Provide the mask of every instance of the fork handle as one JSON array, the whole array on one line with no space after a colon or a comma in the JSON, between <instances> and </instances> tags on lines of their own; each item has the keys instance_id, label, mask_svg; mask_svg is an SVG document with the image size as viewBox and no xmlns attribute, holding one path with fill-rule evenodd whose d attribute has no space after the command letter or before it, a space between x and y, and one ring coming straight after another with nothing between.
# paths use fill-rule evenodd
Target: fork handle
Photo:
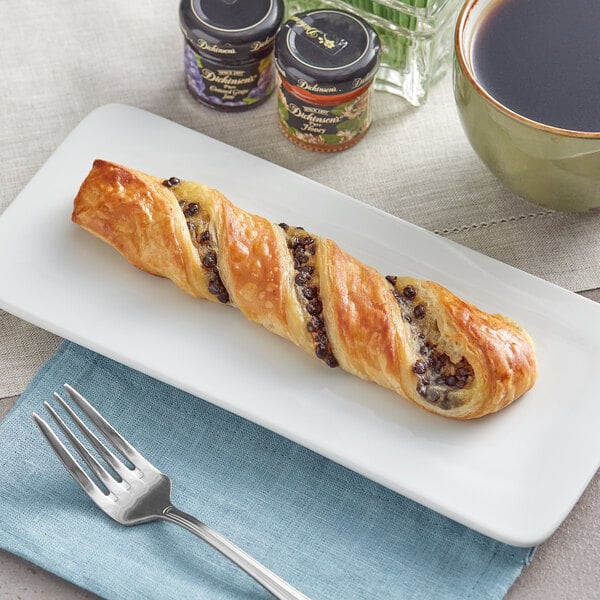
<instances>
[{"instance_id":1,"label":"fork handle","mask_svg":"<svg viewBox=\"0 0 600 600\"><path fill-rule=\"evenodd\" d=\"M162 513L162 519L176 524L191 532L207 543L222 554L245 572L274 596L281 600L310 600L310 599L271 571L220 534L196 518L172 506L168 506Z\"/></svg>"}]
</instances>

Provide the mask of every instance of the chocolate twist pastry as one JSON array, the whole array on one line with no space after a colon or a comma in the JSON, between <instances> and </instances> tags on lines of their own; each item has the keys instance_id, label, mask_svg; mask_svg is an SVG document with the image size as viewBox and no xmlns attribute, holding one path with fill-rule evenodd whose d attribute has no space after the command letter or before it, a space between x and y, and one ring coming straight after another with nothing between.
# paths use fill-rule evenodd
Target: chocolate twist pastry
<instances>
[{"instance_id":1,"label":"chocolate twist pastry","mask_svg":"<svg viewBox=\"0 0 600 600\"><path fill-rule=\"evenodd\" d=\"M536 361L532 341L525 331L508 318L483 312L436 283L402 276L384 276L345 252L332 241L307 232L301 227L274 223L236 207L219 192L202 184L171 178L165 180L97 159L75 198L72 220L117 249L134 265L150 273L168 278L188 294L238 308L247 317L319 358L328 367L338 367L397 392L426 410L449 417L468 419L498 411L530 389L536 379Z\"/></svg>"}]
</instances>

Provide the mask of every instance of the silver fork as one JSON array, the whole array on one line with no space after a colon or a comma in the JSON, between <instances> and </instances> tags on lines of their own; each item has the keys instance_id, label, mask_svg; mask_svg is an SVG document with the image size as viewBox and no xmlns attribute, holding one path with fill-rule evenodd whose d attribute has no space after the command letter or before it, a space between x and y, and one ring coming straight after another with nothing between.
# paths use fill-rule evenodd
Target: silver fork
<instances>
[{"instance_id":1,"label":"silver fork","mask_svg":"<svg viewBox=\"0 0 600 600\"><path fill-rule=\"evenodd\" d=\"M164 520L178 525L196 535L221 553L276 597L282 600L309 600L306 596L221 535L197 519L173 506L170 498L171 480L149 462L111 426L109 422L76 390L66 383L64 386L72 400L122 456L134 466L133 470L116 456L86 425L58 393L54 393L55 398L94 448L118 476L114 477L86 448L48 402L44 402L44 406L88 467L107 490L104 490L92 480L46 422L36 412L32 413L33 419L58 457L75 480L97 506L117 522L129 526L157 520Z\"/></svg>"}]
</instances>

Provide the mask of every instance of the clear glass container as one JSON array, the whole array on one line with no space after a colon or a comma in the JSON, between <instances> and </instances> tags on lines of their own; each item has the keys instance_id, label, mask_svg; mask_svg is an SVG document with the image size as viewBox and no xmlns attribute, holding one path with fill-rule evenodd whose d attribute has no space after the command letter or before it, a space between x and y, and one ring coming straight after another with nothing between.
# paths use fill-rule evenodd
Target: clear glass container
<instances>
[{"instance_id":1,"label":"clear glass container","mask_svg":"<svg viewBox=\"0 0 600 600\"><path fill-rule=\"evenodd\" d=\"M383 48L381 64L374 83L375 89L382 90L402 97L415 107L425 103L431 86L448 71L453 53L453 37L457 14L464 0L284 0L288 15L301 11L327 7L348 11L365 19L379 35Z\"/></svg>"}]
</instances>

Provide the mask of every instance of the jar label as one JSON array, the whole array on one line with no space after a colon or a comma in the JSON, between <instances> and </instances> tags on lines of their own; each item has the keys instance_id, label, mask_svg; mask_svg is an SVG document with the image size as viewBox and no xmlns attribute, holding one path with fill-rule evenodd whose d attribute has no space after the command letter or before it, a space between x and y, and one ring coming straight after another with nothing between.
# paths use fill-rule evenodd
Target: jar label
<instances>
[{"instance_id":1,"label":"jar label","mask_svg":"<svg viewBox=\"0 0 600 600\"><path fill-rule=\"evenodd\" d=\"M271 93L274 84L273 77L274 71L272 54L258 61L252 61L248 63L227 65L222 62L213 61L207 56L200 56L190 45L186 44L184 56L185 60L185 71L188 88L200 101L216 106L243 107L253 104L262 100Z\"/></svg>"},{"instance_id":2,"label":"jar label","mask_svg":"<svg viewBox=\"0 0 600 600\"><path fill-rule=\"evenodd\" d=\"M321 105L310 103L298 97L291 91L280 84L278 91L278 105L280 122L287 134L306 144L318 146L332 146L343 144L364 133L371 123L370 94L373 88L369 87L351 100L337 105Z\"/></svg>"}]
</instances>

